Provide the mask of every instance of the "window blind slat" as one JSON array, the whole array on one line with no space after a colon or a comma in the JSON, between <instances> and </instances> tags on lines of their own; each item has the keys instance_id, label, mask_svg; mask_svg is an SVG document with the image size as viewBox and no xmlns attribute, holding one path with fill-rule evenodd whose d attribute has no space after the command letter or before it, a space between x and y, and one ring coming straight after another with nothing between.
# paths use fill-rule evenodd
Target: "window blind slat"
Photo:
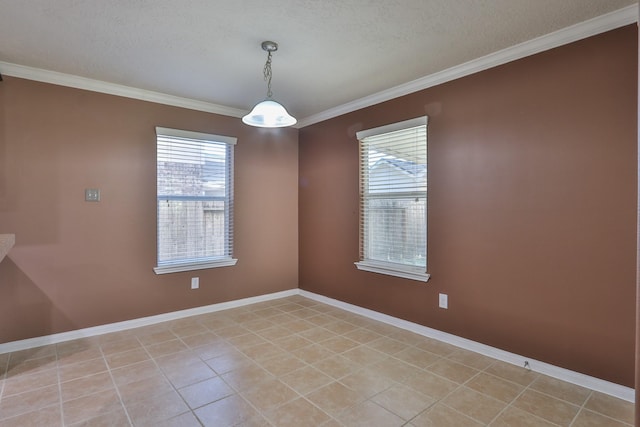
<instances>
[{"instance_id":1,"label":"window blind slat","mask_svg":"<svg viewBox=\"0 0 640 427\"><path fill-rule=\"evenodd\" d=\"M162 128L157 128L157 266L200 263L218 259L231 258L233 253L233 152L235 138Z\"/></svg>"},{"instance_id":2,"label":"window blind slat","mask_svg":"<svg viewBox=\"0 0 640 427\"><path fill-rule=\"evenodd\" d=\"M426 118L404 122L405 127L401 124L380 128L384 132L366 131L359 133L360 149L360 255L361 261L369 261L382 262L426 269L426 217L427 175L427 151Z\"/></svg>"}]
</instances>

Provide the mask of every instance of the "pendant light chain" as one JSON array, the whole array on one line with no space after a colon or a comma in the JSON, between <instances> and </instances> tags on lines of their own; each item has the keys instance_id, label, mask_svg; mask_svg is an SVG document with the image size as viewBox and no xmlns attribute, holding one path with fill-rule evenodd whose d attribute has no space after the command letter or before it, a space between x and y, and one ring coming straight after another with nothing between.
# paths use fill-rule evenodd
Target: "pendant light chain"
<instances>
[{"instance_id":1,"label":"pendant light chain","mask_svg":"<svg viewBox=\"0 0 640 427\"><path fill-rule=\"evenodd\" d=\"M246 115L242 119L243 123L252 126L268 128L276 128L292 126L297 123L296 117L291 116L281 104L272 99L272 53L278 50L278 43L271 41L263 41L261 45L263 51L268 53L266 62L263 71L264 79L267 83L267 98L255 105L253 109Z\"/></svg>"},{"instance_id":2,"label":"pendant light chain","mask_svg":"<svg viewBox=\"0 0 640 427\"><path fill-rule=\"evenodd\" d=\"M272 52L268 50L268 57L264 67L263 74L264 72L264 80L268 82L267 87L268 87L267 94L267 98L271 100L272 94L271 86L272 72L271 64L272 62Z\"/></svg>"}]
</instances>

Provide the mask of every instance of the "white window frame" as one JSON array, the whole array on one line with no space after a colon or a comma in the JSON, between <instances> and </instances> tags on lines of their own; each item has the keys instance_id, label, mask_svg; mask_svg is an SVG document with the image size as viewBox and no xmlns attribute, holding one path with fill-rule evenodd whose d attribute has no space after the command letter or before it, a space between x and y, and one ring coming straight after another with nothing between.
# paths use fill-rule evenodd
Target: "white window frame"
<instances>
[{"instance_id":1,"label":"white window frame","mask_svg":"<svg viewBox=\"0 0 640 427\"><path fill-rule=\"evenodd\" d=\"M360 260L354 263L357 269L365 271L393 276L423 282L427 282L430 277L426 267L390 262L388 262L365 258L365 248L363 247L365 222L363 208L363 204L365 199L363 178L364 170L363 172L362 158L360 158L360 174L359 178L360 184L360 209L361 213L359 230L360 252ZM416 118L379 127L357 132L356 134L359 146L360 157L362 155L362 140L370 136L379 135L423 125L427 127L428 117L426 116ZM425 209L425 236L427 233L427 220L426 222L427 209ZM426 235L425 237L425 254L426 252Z\"/></svg>"},{"instance_id":2,"label":"white window frame","mask_svg":"<svg viewBox=\"0 0 640 427\"><path fill-rule=\"evenodd\" d=\"M156 127L156 133L157 137L170 137L195 140L200 142L205 141L219 143L223 143L230 147L226 160L226 166L229 170L226 186L225 207L225 234L224 238L228 245L225 256L192 261L182 260L159 262L160 235L159 228L160 221L158 217L156 225L157 232L156 237L156 266L153 271L157 274L162 274L230 266L235 265L238 260L233 257L233 175L234 160L233 149L238 139L234 137L224 136L204 133L160 127ZM161 196L156 190L156 204ZM157 213L159 216L159 209L156 205Z\"/></svg>"}]
</instances>

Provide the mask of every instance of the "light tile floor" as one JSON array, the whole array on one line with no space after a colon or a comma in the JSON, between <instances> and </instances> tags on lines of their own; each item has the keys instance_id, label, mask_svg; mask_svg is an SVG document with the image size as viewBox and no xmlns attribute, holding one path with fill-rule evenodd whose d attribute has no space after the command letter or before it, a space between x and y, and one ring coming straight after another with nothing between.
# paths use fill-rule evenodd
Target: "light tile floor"
<instances>
[{"instance_id":1,"label":"light tile floor","mask_svg":"<svg viewBox=\"0 0 640 427\"><path fill-rule=\"evenodd\" d=\"M281 299L121 332L0 355L0 426L218 426L411 426L415 427L518 426L623 427L633 424L633 404L495 360L298 296Z\"/></svg>"}]
</instances>

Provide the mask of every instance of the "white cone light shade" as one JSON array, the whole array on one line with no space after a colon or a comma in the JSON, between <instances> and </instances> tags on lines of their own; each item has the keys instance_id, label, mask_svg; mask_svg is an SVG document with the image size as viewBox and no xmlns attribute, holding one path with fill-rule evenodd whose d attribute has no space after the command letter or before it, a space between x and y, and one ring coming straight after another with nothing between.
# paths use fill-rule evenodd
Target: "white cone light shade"
<instances>
[{"instance_id":1,"label":"white cone light shade","mask_svg":"<svg viewBox=\"0 0 640 427\"><path fill-rule=\"evenodd\" d=\"M297 123L297 120L287 112L285 108L280 104L270 99L268 99L259 103L245 116L241 119L245 124L258 127L265 127L269 128L286 127L291 126Z\"/></svg>"}]
</instances>

